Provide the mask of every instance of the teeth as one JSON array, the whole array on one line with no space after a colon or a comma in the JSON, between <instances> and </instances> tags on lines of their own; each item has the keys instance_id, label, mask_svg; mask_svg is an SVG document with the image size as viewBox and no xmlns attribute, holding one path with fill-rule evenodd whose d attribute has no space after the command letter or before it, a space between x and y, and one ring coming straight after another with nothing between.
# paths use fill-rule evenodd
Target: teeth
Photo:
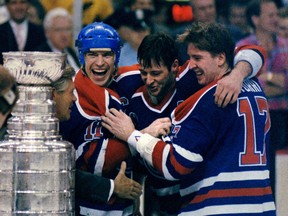
<instances>
[{"instance_id":1,"label":"teeth","mask_svg":"<svg viewBox=\"0 0 288 216\"><path fill-rule=\"evenodd\" d=\"M199 76L203 74L202 72L195 72L196 76Z\"/></svg>"},{"instance_id":2,"label":"teeth","mask_svg":"<svg viewBox=\"0 0 288 216\"><path fill-rule=\"evenodd\" d=\"M105 75L107 71L103 70L99 71L100 70L92 70L92 73L95 75L97 75L101 76Z\"/></svg>"}]
</instances>

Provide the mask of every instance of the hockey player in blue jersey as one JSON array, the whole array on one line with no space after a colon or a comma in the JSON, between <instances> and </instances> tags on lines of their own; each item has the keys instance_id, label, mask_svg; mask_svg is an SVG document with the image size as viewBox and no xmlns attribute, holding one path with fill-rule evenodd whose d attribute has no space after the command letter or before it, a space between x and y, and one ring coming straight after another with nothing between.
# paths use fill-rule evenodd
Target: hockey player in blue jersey
<instances>
[{"instance_id":1,"label":"hockey player in blue jersey","mask_svg":"<svg viewBox=\"0 0 288 216\"><path fill-rule=\"evenodd\" d=\"M177 55L177 50L175 41L167 35L161 33L159 34L152 34L146 37L142 42L138 50L138 59L141 65L136 68L136 65L125 68L128 73L123 73L122 67L120 70L119 83L126 79L130 79L137 76L137 71L140 72L144 85L137 90L130 99L127 108L126 112L133 119L136 129L142 129L147 127L156 119L170 116L170 114L177 105L201 88L193 71L189 69L188 61L183 66L179 66ZM145 200L150 203L145 206L145 213L149 215L153 212L165 212L171 215L177 211L179 207L178 198L179 194L177 182L164 180L154 169L137 155L138 161L144 166L147 173L147 177L145 183ZM238 65L229 78L235 76L234 87L241 89L243 80L251 71L249 63L242 60L236 64ZM253 53L256 49L262 56L260 46L245 46L237 50L236 58L238 59L239 53L244 58L246 52ZM256 57L252 62L255 75L258 70L257 65L262 66L263 59L259 57L259 63ZM238 94L235 94L233 100L236 100ZM231 94L235 91L228 91L227 94ZM227 98L232 98L233 96L228 95ZM245 65L247 68L245 71Z\"/></svg>"},{"instance_id":2,"label":"hockey player in blue jersey","mask_svg":"<svg viewBox=\"0 0 288 216\"><path fill-rule=\"evenodd\" d=\"M116 176L117 171L115 168L119 167L121 161L129 157L130 153L125 144L113 139L113 136L103 131L100 124L100 116L106 112L108 108L115 107L118 109L119 105L118 97L116 92L111 91L114 76L117 72L117 63L119 59L121 43L117 34L111 27L103 23L94 23L84 28L79 34L77 42L80 60L82 64L82 68L76 73L75 82L77 101L72 108L71 119L67 122L62 122L60 126L60 131L64 138L73 143L76 149L77 155L77 168L105 177L112 178ZM113 200L106 205L93 203L80 200L76 196L78 211L80 207L81 214L106 214L110 209L115 208L114 201L116 196L112 196ZM117 213L122 214L123 205L118 208ZM127 85L120 84L120 87L127 88ZM132 84L128 83L129 87Z\"/></svg>"},{"instance_id":3,"label":"hockey player in blue jersey","mask_svg":"<svg viewBox=\"0 0 288 216\"><path fill-rule=\"evenodd\" d=\"M138 151L147 164L154 167L163 178L171 181L180 180L181 209L178 215L230 215L234 214L249 215L276 215L274 203L269 180L269 167L266 155L270 124L269 111L264 93L256 78L245 80L239 96L236 103L230 104L224 109L217 107L214 103L214 95L218 80L225 78L232 68L233 64L234 44L230 36L224 28L217 24L194 24L192 28L186 31L182 36L182 40L188 43L189 65L196 75L198 83L205 86L183 102L172 112L171 117L173 123L170 136L162 140L135 130L131 120L124 113L113 110L103 118L105 126L119 138L126 141Z\"/></svg>"},{"instance_id":4,"label":"hockey player in blue jersey","mask_svg":"<svg viewBox=\"0 0 288 216\"><path fill-rule=\"evenodd\" d=\"M78 48L80 61L83 67L77 72L74 80L75 88L75 95L77 99L73 104L71 111L71 118L67 121L60 122L60 132L63 138L73 143L76 151L76 168L83 171L102 177L113 179L117 176L122 161L127 161L127 175L131 174L131 169L129 165L129 160L131 156L129 148L126 143L116 139L109 132L102 128L100 116L104 114L109 108L114 108L121 109L121 104L118 94L110 89L106 88L112 81L113 77L117 71L117 67L122 43L117 32L111 27L103 23L96 22L84 27L80 32L76 44ZM130 194L125 197L121 196L113 192L113 187L108 193L109 201L104 202L99 199L90 199L95 196L90 194L86 196L75 196L76 208L76 215L111 215L116 216L129 215L133 215L133 199L138 197L141 193L141 186L138 187L134 187ZM107 188L98 188L98 190L107 190ZM90 188L85 183L84 188Z\"/></svg>"}]
</instances>

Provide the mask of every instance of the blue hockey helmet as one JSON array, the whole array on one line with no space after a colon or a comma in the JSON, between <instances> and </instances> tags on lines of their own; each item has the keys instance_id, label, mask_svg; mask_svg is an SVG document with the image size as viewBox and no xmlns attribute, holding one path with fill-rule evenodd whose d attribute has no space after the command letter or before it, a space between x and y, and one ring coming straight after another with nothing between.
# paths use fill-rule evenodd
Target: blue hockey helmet
<instances>
[{"instance_id":1,"label":"blue hockey helmet","mask_svg":"<svg viewBox=\"0 0 288 216\"><path fill-rule=\"evenodd\" d=\"M121 40L116 30L110 26L102 22L95 22L93 23L88 25L81 30L78 36L78 38L75 42L75 46L78 47L79 57L80 62L83 66L84 62L84 54L88 52L92 49L103 49L108 48L115 53L116 57L115 62L115 66L117 67L119 60L120 55L122 46L123 45Z\"/></svg>"}]
</instances>

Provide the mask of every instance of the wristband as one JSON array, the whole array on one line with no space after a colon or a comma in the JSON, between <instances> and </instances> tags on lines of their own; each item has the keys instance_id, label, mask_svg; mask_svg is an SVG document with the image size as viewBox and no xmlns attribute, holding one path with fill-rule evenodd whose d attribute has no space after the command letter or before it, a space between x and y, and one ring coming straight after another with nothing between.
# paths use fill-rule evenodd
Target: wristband
<instances>
[{"instance_id":1,"label":"wristband","mask_svg":"<svg viewBox=\"0 0 288 216\"><path fill-rule=\"evenodd\" d=\"M129 137L127 141L129 145L130 146L134 149L138 149L136 147L138 141L143 134L139 131L138 130L134 130ZM130 149L131 151L131 148Z\"/></svg>"},{"instance_id":2,"label":"wristband","mask_svg":"<svg viewBox=\"0 0 288 216\"><path fill-rule=\"evenodd\" d=\"M159 139L154 137L149 134L146 134L146 133L142 135L138 141L136 147L137 147L137 151L139 152L141 157L143 158L153 166L152 156L154 148L159 140Z\"/></svg>"},{"instance_id":3,"label":"wristband","mask_svg":"<svg viewBox=\"0 0 288 216\"><path fill-rule=\"evenodd\" d=\"M141 157L142 157L152 165L152 156L153 150L159 139L156 138L147 133L143 134L140 131L134 130L130 136L129 137L127 143L128 141L129 147L130 145L138 151Z\"/></svg>"}]
</instances>

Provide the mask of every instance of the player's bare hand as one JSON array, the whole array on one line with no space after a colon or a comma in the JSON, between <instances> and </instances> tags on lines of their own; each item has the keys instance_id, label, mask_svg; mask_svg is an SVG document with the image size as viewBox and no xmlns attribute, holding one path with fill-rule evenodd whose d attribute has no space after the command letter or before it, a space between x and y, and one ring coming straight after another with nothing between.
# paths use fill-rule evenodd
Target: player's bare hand
<instances>
[{"instance_id":1,"label":"player's bare hand","mask_svg":"<svg viewBox=\"0 0 288 216\"><path fill-rule=\"evenodd\" d=\"M102 126L109 130L112 133L118 138L126 142L131 134L135 129L134 125L130 117L127 115L121 110L119 111L114 108L111 109L110 108L109 112L106 112L104 117L103 115L101 118L102 120Z\"/></svg>"},{"instance_id":2,"label":"player's bare hand","mask_svg":"<svg viewBox=\"0 0 288 216\"><path fill-rule=\"evenodd\" d=\"M215 99L215 103L218 107L222 107L222 108L226 107L229 103L235 103L241 90L243 82L243 80L238 74L237 76L237 72L233 72L226 76L225 76L217 82L217 86L215 94L214 93Z\"/></svg>"},{"instance_id":3,"label":"player's bare hand","mask_svg":"<svg viewBox=\"0 0 288 216\"><path fill-rule=\"evenodd\" d=\"M166 118L161 118L157 119L150 124L149 126L142 130L142 133L147 133L155 137L165 136L169 134L170 133L171 121L168 117L164 117Z\"/></svg>"},{"instance_id":4,"label":"player's bare hand","mask_svg":"<svg viewBox=\"0 0 288 216\"><path fill-rule=\"evenodd\" d=\"M121 167L119 172L114 181L114 192L118 197L128 199L138 199L142 193L142 185L135 181L127 177L126 177L125 173L126 167L126 162L123 161L121 164Z\"/></svg>"}]
</instances>

